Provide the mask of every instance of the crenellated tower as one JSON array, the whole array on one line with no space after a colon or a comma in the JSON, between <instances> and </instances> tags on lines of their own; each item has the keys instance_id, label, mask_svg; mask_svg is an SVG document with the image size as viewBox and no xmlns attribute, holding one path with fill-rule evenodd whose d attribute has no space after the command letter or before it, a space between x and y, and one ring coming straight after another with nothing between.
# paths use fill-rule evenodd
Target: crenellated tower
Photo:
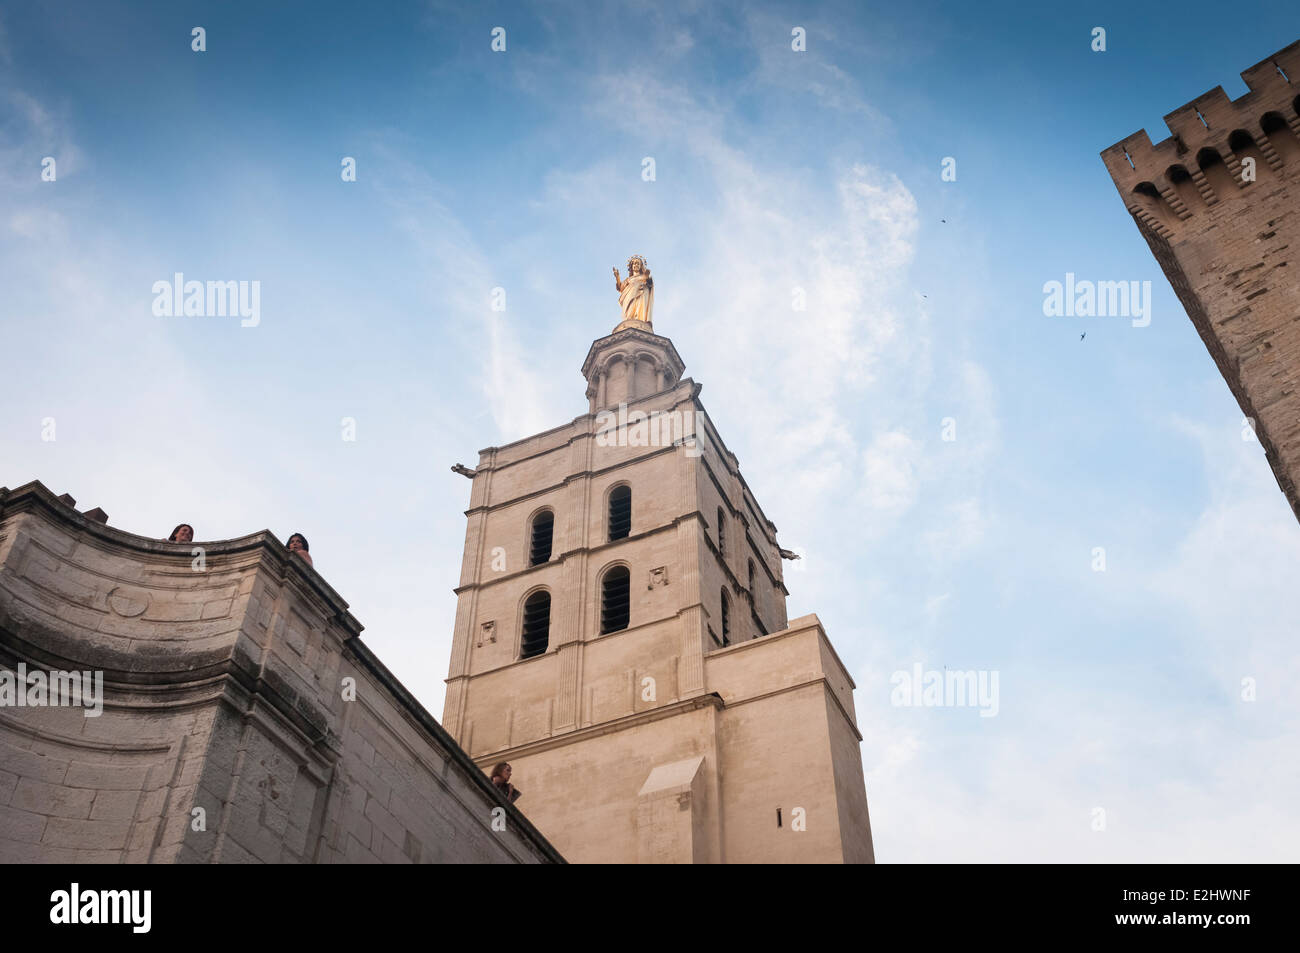
<instances>
[{"instance_id":1,"label":"crenellated tower","mask_svg":"<svg viewBox=\"0 0 1300 953\"><path fill-rule=\"evenodd\" d=\"M1241 74L1250 91L1232 101L1219 86L1164 117L1172 135L1154 145L1142 130L1101 152L1114 183L1247 418L1251 420L1282 491L1300 519L1300 278L1296 256L1300 247L1300 45L1299 40Z\"/></svg>"}]
</instances>

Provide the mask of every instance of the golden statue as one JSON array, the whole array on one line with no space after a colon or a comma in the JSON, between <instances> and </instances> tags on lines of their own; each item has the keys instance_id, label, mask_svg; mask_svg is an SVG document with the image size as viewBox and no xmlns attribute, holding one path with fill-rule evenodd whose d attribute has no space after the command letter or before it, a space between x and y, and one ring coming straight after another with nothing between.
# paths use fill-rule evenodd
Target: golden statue
<instances>
[{"instance_id":1,"label":"golden statue","mask_svg":"<svg viewBox=\"0 0 1300 953\"><path fill-rule=\"evenodd\" d=\"M626 327L639 327L644 326L644 330L652 330L651 324L654 295L654 284L645 257L635 254L627 261L628 279L622 280L617 267L613 268L622 314L622 321L616 330Z\"/></svg>"}]
</instances>

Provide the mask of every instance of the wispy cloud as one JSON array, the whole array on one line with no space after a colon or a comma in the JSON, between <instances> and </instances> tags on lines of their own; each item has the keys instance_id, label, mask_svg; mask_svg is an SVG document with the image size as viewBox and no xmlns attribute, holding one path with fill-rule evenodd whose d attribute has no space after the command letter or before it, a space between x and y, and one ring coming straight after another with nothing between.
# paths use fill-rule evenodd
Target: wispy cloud
<instances>
[{"instance_id":1,"label":"wispy cloud","mask_svg":"<svg viewBox=\"0 0 1300 953\"><path fill-rule=\"evenodd\" d=\"M423 288L431 313L444 333L452 332L466 355L481 355L484 373L469 375L479 383L478 396L489 409L501 443L517 439L552 427L564 411L553 402L540 364L527 358L535 329L522 320L528 287L517 280L518 272L506 272L499 263L493 266L468 227L443 204L447 187L411 162L391 142L376 143L376 186L397 224L418 252L423 268L413 279ZM494 291L502 288L505 311L494 310Z\"/></svg>"},{"instance_id":2,"label":"wispy cloud","mask_svg":"<svg viewBox=\"0 0 1300 953\"><path fill-rule=\"evenodd\" d=\"M155 165L120 162L132 111L81 109L90 75L12 76L0 98L0 281L7 342L25 358L7 367L0 483L36 478L111 512L115 526L160 534L185 518L204 536L299 528L312 538L317 565L349 600L387 664L436 712L443 693L468 484L446 468L480 448L555 427L587 409L577 368L590 340L611 331L618 317L609 266L643 252L657 274L655 329L675 340L713 418L786 545L808 555L786 566L792 616L816 610L858 681L857 709L880 859L1261 859L1294 854L1296 712L1286 688L1300 673L1286 606L1300 539L1261 456L1207 403L1159 432L1173 458L1152 459L1138 430L1096 443L1109 458L1179 465L1159 472L1158 535L1134 518L1122 544L1108 528L1111 571L1092 575L1086 557L1094 526L1133 505L1132 473L1101 475L1086 456L1057 465L1075 432L1061 410L1107 438L1131 406L1161 407L1149 384L1187 374L1168 338L1124 338L1123 360L1142 362L1127 382L1101 330L1062 356L1031 295L1028 323L1016 303L1056 271L1087 272L1102 233L1089 224L1096 150L1087 122L1113 106L1034 67L1040 104L1086 97L1072 121L1008 153L1001 137L1007 74L975 76L966 37L951 21L913 25L885 9L806 20L808 53L790 50L791 12L700 3L635 9L554 3L509 18L509 54L488 54L490 21L442 1L409 18L419 43L405 45L387 16L364 21L384 43L357 46L355 74L324 76L320 95L263 101L259 91L282 82L283 50L247 59L247 83L222 83L228 115L272 120L280 142L226 153L220 174L184 144L212 142L211 117L170 114L178 146L160 179ZM148 286L176 261L257 268L268 316L257 331L148 318ZM1002 671L1002 712L994 719L890 706L888 674L916 662ZM160 82L148 68L105 77L96 104L138 106ZM1061 229L1032 206L1051 167ZM360 182L337 183L337 141L360 156ZM937 157L959 154L962 180L939 184ZM58 158L60 187L40 183L40 158ZM0 26L0 63L26 49ZM359 417L357 443L338 440L343 414ZM57 443L38 440L43 416L59 419ZM1244 677L1258 680L1258 701L1238 699ZM934 57L915 57L916 43L947 43ZM113 165L111 186L80 173ZM1108 832L1091 831L1095 807L1107 810ZM306 122L282 104L311 102Z\"/></svg>"}]
</instances>

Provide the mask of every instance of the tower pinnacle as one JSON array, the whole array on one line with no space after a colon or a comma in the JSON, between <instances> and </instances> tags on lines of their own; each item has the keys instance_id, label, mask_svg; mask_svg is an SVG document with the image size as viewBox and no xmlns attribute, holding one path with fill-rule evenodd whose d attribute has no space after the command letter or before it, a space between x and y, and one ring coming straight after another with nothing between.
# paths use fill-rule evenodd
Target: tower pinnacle
<instances>
[{"instance_id":1,"label":"tower pinnacle","mask_svg":"<svg viewBox=\"0 0 1300 953\"><path fill-rule=\"evenodd\" d=\"M594 413L656 394L675 386L681 378L685 365L670 339L654 333L649 322L632 319L623 321L612 333L593 342L582 367L582 372L588 383L586 394L589 401L589 412Z\"/></svg>"}]
</instances>

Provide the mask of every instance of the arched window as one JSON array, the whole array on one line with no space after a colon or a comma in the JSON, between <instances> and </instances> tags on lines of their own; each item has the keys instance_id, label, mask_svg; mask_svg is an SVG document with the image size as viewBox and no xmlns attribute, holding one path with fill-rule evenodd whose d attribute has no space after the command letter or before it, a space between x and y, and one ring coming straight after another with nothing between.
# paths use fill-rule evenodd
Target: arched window
<instances>
[{"instance_id":1,"label":"arched window","mask_svg":"<svg viewBox=\"0 0 1300 953\"><path fill-rule=\"evenodd\" d=\"M551 597L546 590L539 590L527 599L524 606L520 658L525 659L545 653L548 647L549 639L550 611Z\"/></svg>"},{"instance_id":2,"label":"arched window","mask_svg":"<svg viewBox=\"0 0 1300 953\"><path fill-rule=\"evenodd\" d=\"M626 538L630 533L632 496L630 487L626 485L617 486L610 494L608 517L609 541L613 541Z\"/></svg>"},{"instance_id":3,"label":"arched window","mask_svg":"<svg viewBox=\"0 0 1300 953\"><path fill-rule=\"evenodd\" d=\"M1243 129L1237 129L1229 136L1229 146L1234 152L1239 153L1246 152L1256 146L1255 139L1250 133Z\"/></svg>"},{"instance_id":4,"label":"arched window","mask_svg":"<svg viewBox=\"0 0 1300 953\"><path fill-rule=\"evenodd\" d=\"M1204 147L1197 153L1197 164L1204 175L1207 182L1220 201L1227 199L1237 191L1237 186L1222 159L1221 155L1214 147Z\"/></svg>"},{"instance_id":5,"label":"arched window","mask_svg":"<svg viewBox=\"0 0 1300 953\"><path fill-rule=\"evenodd\" d=\"M1203 200L1187 168L1181 164L1173 164L1166 171L1166 177L1178 197L1189 211L1194 210L1199 206L1203 204Z\"/></svg>"},{"instance_id":6,"label":"arched window","mask_svg":"<svg viewBox=\"0 0 1300 953\"><path fill-rule=\"evenodd\" d=\"M1271 177L1272 171L1259 148L1255 137L1243 129L1237 129L1232 132L1229 138L1229 146L1239 161L1248 158L1254 159L1255 182ZM1250 188L1251 181L1243 178L1242 183L1242 188Z\"/></svg>"},{"instance_id":7,"label":"arched window","mask_svg":"<svg viewBox=\"0 0 1300 953\"><path fill-rule=\"evenodd\" d=\"M718 548L721 555L726 556L726 534L725 517L723 509L720 506L717 510L717 526Z\"/></svg>"},{"instance_id":8,"label":"arched window","mask_svg":"<svg viewBox=\"0 0 1300 953\"><path fill-rule=\"evenodd\" d=\"M721 590L721 616L722 642L724 646L730 644L730 599L725 589Z\"/></svg>"},{"instance_id":9,"label":"arched window","mask_svg":"<svg viewBox=\"0 0 1300 953\"><path fill-rule=\"evenodd\" d=\"M1132 190L1133 199L1129 206L1137 205L1145 215L1149 217L1156 227L1169 230L1178 220L1154 184L1148 181L1140 183Z\"/></svg>"},{"instance_id":10,"label":"arched window","mask_svg":"<svg viewBox=\"0 0 1300 953\"><path fill-rule=\"evenodd\" d=\"M535 516L533 520L530 545L529 566L536 566L547 562L551 559L553 537L554 515L551 511L543 511Z\"/></svg>"},{"instance_id":11,"label":"arched window","mask_svg":"<svg viewBox=\"0 0 1300 953\"><path fill-rule=\"evenodd\" d=\"M601 588L601 618L600 633L607 634L628 628L630 617L630 572L626 566L615 566L605 574Z\"/></svg>"},{"instance_id":12,"label":"arched window","mask_svg":"<svg viewBox=\"0 0 1300 953\"><path fill-rule=\"evenodd\" d=\"M1261 119L1261 129L1283 162L1293 161L1300 156L1300 142L1290 128L1281 113L1274 111L1265 114Z\"/></svg>"}]
</instances>

